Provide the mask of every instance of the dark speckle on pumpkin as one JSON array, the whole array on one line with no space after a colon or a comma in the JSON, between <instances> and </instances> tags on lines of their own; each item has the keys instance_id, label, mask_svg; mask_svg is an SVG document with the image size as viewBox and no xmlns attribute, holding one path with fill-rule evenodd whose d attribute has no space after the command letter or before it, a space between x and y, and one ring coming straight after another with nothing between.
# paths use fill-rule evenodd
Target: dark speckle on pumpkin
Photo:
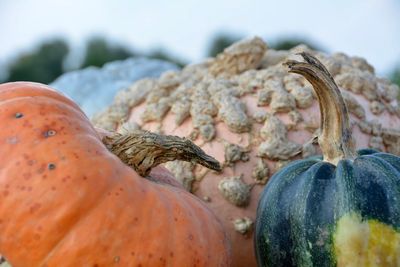
<instances>
[{"instance_id":1,"label":"dark speckle on pumpkin","mask_svg":"<svg viewBox=\"0 0 400 267\"><path fill-rule=\"evenodd\" d=\"M23 117L24 116L23 113L18 112L16 113L15 114L15 118L17 118L18 119Z\"/></svg>"},{"instance_id":2,"label":"dark speckle on pumpkin","mask_svg":"<svg viewBox=\"0 0 400 267\"><path fill-rule=\"evenodd\" d=\"M44 134L44 135L46 138L49 137L56 135L56 131L54 130L47 130Z\"/></svg>"},{"instance_id":3,"label":"dark speckle on pumpkin","mask_svg":"<svg viewBox=\"0 0 400 267\"><path fill-rule=\"evenodd\" d=\"M48 169L50 170L54 170L56 167L57 166L53 163L49 163L48 165Z\"/></svg>"}]
</instances>

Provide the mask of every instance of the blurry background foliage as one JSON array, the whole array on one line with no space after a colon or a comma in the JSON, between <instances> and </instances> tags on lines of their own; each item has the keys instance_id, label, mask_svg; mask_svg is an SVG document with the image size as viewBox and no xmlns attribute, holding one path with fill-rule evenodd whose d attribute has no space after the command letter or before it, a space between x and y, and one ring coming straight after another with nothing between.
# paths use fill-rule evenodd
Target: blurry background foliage
<instances>
[{"instance_id":1,"label":"blurry background foliage","mask_svg":"<svg viewBox=\"0 0 400 267\"><path fill-rule=\"evenodd\" d=\"M70 69L65 68L65 63L68 56L73 55L67 42L61 38L46 41L40 44L33 50L22 53L8 63L6 67L6 72L5 79L0 80L0 82L17 81L33 81L49 84L59 76ZM100 36L95 36L87 40L84 48L84 52L79 65L73 69L81 69L89 66L100 67L108 62L130 58L143 57L168 61L182 67L188 63L188 61L170 53L161 48L146 52L134 51L132 48ZM206 57L214 57L235 42L244 37L230 33L219 33L212 37L206 50ZM300 44L304 44L315 50L324 51L324 48L315 43L304 38L296 37L284 37L268 43L269 47L276 50L287 50ZM400 86L400 65L389 74L389 78Z\"/></svg>"},{"instance_id":2,"label":"blurry background foliage","mask_svg":"<svg viewBox=\"0 0 400 267\"><path fill-rule=\"evenodd\" d=\"M390 75L390 78L392 81L400 86L400 63L399 66L394 69Z\"/></svg>"},{"instance_id":3,"label":"blurry background foliage","mask_svg":"<svg viewBox=\"0 0 400 267\"><path fill-rule=\"evenodd\" d=\"M120 60L125 59L131 57L137 56L137 54L133 52L128 48L120 44L112 44L103 37L94 37L89 39L86 45L85 52L85 56L81 65L80 68L84 68L90 66L102 67L105 63L116 60Z\"/></svg>"},{"instance_id":4,"label":"blurry background foliage","mask_svg":"<svg viewBox=\"0 0 400 267\"><path fill-rule=\"evenodd\" d=\"M63 73L63 62L69 51L69 47L65 41L60 39L56 39L42 44L33 51L24 53L20 55L8 65L8 76L5 81L35 81L45 83L50 83L61 74Z\"/></svg>"},{"instance_id":5,"label":"blurry background foliage","mask_svg":"<svg viewBox=\"0 0 400 267\"><path fill-rule=\"evenodd\" d=\"M311 48L315 50L324 51L324 49L319 46L311 41L304 39L306 38L294 37L286 37L284 38L280 38L276 40L271 42L267 42L269 48L277 50L288 50L300 44L304 44ZM236 42L244 38L244 37L234 35L234 34L221 33L212 38L208 49L207 56L214 57L221 52L227 47Z\"/></svg>"}]
</instances>

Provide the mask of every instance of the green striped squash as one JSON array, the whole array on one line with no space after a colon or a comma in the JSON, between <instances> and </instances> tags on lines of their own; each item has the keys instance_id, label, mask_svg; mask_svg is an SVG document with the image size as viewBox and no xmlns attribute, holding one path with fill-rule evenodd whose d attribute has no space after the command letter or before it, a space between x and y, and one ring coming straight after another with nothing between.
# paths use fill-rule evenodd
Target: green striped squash
<instances>
[{"instance_id":1,"label":"green striped squash","mask_svg":"<svg viewBox=\"0 0 400 267\"><path fill-rule=\"evenodd\" d=\"M305 76L313 86L320 104L321 114L321 126L318 140L324 157L315 157L293 162L274 175L262 193L259 203L255 228L255 244L258 266L280 267L299 266L358 266L362 267L377 266L400 266L400 158L391 154L378 152L370 149L361 150L356 152L352 141L347 110L338 88L327 70L317 59L306 53L301 53L306 62L289 61L287 64L291 72Z\"/></svg>"}]
</instances>

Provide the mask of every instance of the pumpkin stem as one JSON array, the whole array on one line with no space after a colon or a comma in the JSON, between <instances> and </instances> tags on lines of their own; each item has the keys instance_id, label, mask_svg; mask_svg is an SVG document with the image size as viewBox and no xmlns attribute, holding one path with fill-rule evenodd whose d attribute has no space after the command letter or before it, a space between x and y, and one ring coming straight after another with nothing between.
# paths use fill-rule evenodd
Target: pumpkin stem
<instances>
[{"instance_id":1,"label":"pumpkin stem","mask_svg":"<svg viewBox=\"0 0 400 267\"><path fill-rule=\"evenodd\" d=\"M181 137L168 135L161 135L145 131L135 131L127 134L113 133L111 135L105 136L102 140L109 150L117 156L126 164L131 167L143 177L147 176L150 172L152 168L162 163L175 160L181 160L199 164L216 171L221 171L221 167L218 161L205 153L202 149L189 140Z\"/></svg>"},{"instance_id":2,"label":"pumpkin stem","mask_svg":"<svg viewBox=\"0 0 400 267\"><path fill-rule=\"evenodd\" d=\"M335 165L342 159L354 159L356 154L355 151L355 146L352 138L348 112L344 101L339 89L334 80L328 71L319 60L305 52L300 53L306 62L301 62L290 60L285 63L289 68L289 72L299 74L305 77L312 85L317 96L320 108L321 118L320 133L318 137L318 142L321 148L325 161L329 162Z\"/></svg>"}]
</instances>

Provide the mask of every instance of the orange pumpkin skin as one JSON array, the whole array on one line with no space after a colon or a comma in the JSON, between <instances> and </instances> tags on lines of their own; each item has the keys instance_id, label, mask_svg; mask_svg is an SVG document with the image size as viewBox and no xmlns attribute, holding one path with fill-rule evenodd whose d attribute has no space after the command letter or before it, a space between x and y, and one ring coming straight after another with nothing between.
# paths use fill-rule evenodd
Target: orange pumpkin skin
<instances>
[{"instance_id":1,"label":"orange pumpkin skin","mask_svg":"<svg viewBox=\"0 0 400 267\"><path fill-rule=\"evenodd\" d=\"M102 144L100 137L87 118L73 102L46 86L34 83L18 82L0 85L0 120L3 126L0 136L0 251L13 267L34 266L223 266L229 266L230 253L228 242L220 224L214 216L198 199L181 189L168 185L153 183L143 178L126 166Z\"/></svg>"}]
</instances>

